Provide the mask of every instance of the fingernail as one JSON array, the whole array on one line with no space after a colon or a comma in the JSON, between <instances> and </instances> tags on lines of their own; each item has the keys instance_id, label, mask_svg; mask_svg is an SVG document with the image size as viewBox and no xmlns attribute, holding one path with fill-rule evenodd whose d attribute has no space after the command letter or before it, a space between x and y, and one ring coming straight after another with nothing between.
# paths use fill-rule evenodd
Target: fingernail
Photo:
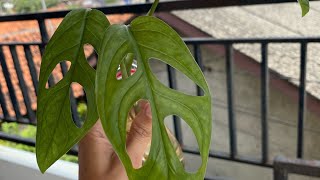
<instances>
[{"instance_id":1,"label":"fingernail","mask_svg":"<svg viewBox=\"0 0 320 180\"><path fill-rule=\"evenodd\" d=\"M145 106L145 115L149 117L150 119L152 117L151 106L150 108L150 103L147 103Z\"/></svg>"}]
</instances>

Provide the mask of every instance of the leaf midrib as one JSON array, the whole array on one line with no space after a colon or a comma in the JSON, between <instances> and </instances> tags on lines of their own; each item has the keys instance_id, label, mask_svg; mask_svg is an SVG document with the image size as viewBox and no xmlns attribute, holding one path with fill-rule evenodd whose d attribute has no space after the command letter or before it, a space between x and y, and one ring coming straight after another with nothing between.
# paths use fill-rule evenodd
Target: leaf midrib
<instances>
[{"instance_id":1,"label":"leaf midrib","mask_svg":"<svg viewBox=\"0 0 320 180\"><path fill-rule=\"evenodd\" d=\"M88 12L90 11L86 10L85 12L84 19L84 23L82 25L80 40L80 42L78 50L75 57L76 57L74 65L70 68L69 73L73 74L75 67L79 60L78 60L81 48L81 46L83 43L83 36L85 28L86 22L87 22ZM46 147L52 147L53 141L54 136L51 136L51 138L49 142L49 146ZM46 151L45 162L47 162L48 156L49 148L47 148ZM61 109L65 106L60 106L60 110L58 118L58 120L60 119L62 112L62 110ZM65 101L66 101L69 94L70 93L66 93L65 97L63 98L65 99L64 103L62 104L65 104ZM56 127L58 126L54 126L54 129L53 134L55 134L58 128ZM72 76L70 80L72 83Z\"/></svg>"},{"instance_id":2,"label":"leaf midrib","mask_svg":"<svg viewBox=\"0 0 320 180\"><path fill-rule=\"evenodd\" d=\"M130 30L130 24L129 26L125 26L127 34L135 52L137 53L137 59L140 59L142 67L142 69L146 70L146 65L141 56L141 54L139 46L137 44L135 39ZM153 89L149 82L151 79L147 76L149 75L145 75L145 76L147 79L146 84L147 82L148 89L147 87L147 91L150 91L151 95L151 102L155 102L154 97L155 96L153 90L151 89ZM162 137L163 139L163 132L161 130L158 115L159 114L157 108L155 108L156 113L158 121L157 122L160 129L161 139L160 137L162 146L165 150L165 147L163 145L164 143ZM164 149L164 154L166 158L165 158L168 163L168 159L167 154ZM167 175L169 176L169 171ZM168 164L169 168L170 168L170 163L169 166ZM155 104L154 105L155 107Z\"/></svg>"}]
</instances>

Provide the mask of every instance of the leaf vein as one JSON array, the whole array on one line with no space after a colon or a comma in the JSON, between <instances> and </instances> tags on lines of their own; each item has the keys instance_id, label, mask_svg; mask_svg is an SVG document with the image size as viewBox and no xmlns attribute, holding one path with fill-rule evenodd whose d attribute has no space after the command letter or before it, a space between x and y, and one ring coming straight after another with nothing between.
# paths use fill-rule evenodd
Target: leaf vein
<instances>
[{"instance_id":1,"label":"leaf vein","mask_svg":"<svg viewBox=\"0 0 320 180\"><path fill-rule=\"evenodd\" d=\"M183 64L175 58L169 55L158 50L146 45L139 43L138 43L139 45L146 48L156 52L157 53L161 54L169 58L174 60L175 61L183 67L184 67L190 76L192 76L193 79L197 79L196 78L193 74L189 69L190 68L185 67L185 65Z\"/></svg>"}]
</instances>

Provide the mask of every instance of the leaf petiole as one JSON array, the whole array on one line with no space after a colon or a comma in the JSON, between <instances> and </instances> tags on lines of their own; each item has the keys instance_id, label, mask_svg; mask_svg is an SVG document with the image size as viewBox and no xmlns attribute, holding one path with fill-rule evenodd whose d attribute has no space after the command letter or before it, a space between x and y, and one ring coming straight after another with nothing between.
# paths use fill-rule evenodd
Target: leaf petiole
<instances>
[{"instance_id":1,"label":"leaf petiole","mask_svg":"<svg viewBox=\"0 0 320 180\"><path fill-rule=\"evenodd\" d=\"M147 14L147 16L153 16L154 13L159 3L159 0L155 0L153 4L152 5L152 6Z\"/></svg>"}]
</instances>

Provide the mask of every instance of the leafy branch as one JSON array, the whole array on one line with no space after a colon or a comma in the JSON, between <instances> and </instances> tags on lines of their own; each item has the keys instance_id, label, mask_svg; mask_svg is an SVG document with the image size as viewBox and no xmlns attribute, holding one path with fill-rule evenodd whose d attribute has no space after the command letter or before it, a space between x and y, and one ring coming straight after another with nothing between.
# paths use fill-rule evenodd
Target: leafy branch
<instances>
[{"instance_id":1,"label":"leafy branch","mask_svg":"<svg viewBox=\"0 0 320 180\"><path fill-rule=\"evenodd\" d=\"M203 179L206 169L208 159L211 136L211 98L210 91L203 74L186 45L176 32L164 22L152 16L159 1L155 0L147 16L142 16L135 19L128 25L110 25L104 14L96 10L86 9L72 11L66 16L46 47L41 66L39 86L37 120L38 120L36 147L37 161L41 171L44 172L83 137L100 117L105 132L114 149L125 168L129 179ZM126 150L126 129L128 113L133 105L140 99L149 100L152 113L152 141L149 156L141 169L134 169ZM164 123L164 118L170 115L176 115L184 119L192 129L198 142L202 163L197 172L193 173L186 172L172 145ZM149 63L151 59L158 59L183 73L203 90L204 96L191 96L167 87L158 80L151 70ZM72 81L81 84L86 92L88 105L87 117L82 127L78 128L74 123L70 109L70 88ZM47 89L46 84L49 77L55 66L64 60L71 61L71 67L63 79L54 86ZM96 72L87 62L82 48L87 43L91 44L97 52L99 58ZM130 70L134 58L139 66L132 76ZM119 65L123 79L118 80L116 76Z\"/></svg>"}]
</instances>

